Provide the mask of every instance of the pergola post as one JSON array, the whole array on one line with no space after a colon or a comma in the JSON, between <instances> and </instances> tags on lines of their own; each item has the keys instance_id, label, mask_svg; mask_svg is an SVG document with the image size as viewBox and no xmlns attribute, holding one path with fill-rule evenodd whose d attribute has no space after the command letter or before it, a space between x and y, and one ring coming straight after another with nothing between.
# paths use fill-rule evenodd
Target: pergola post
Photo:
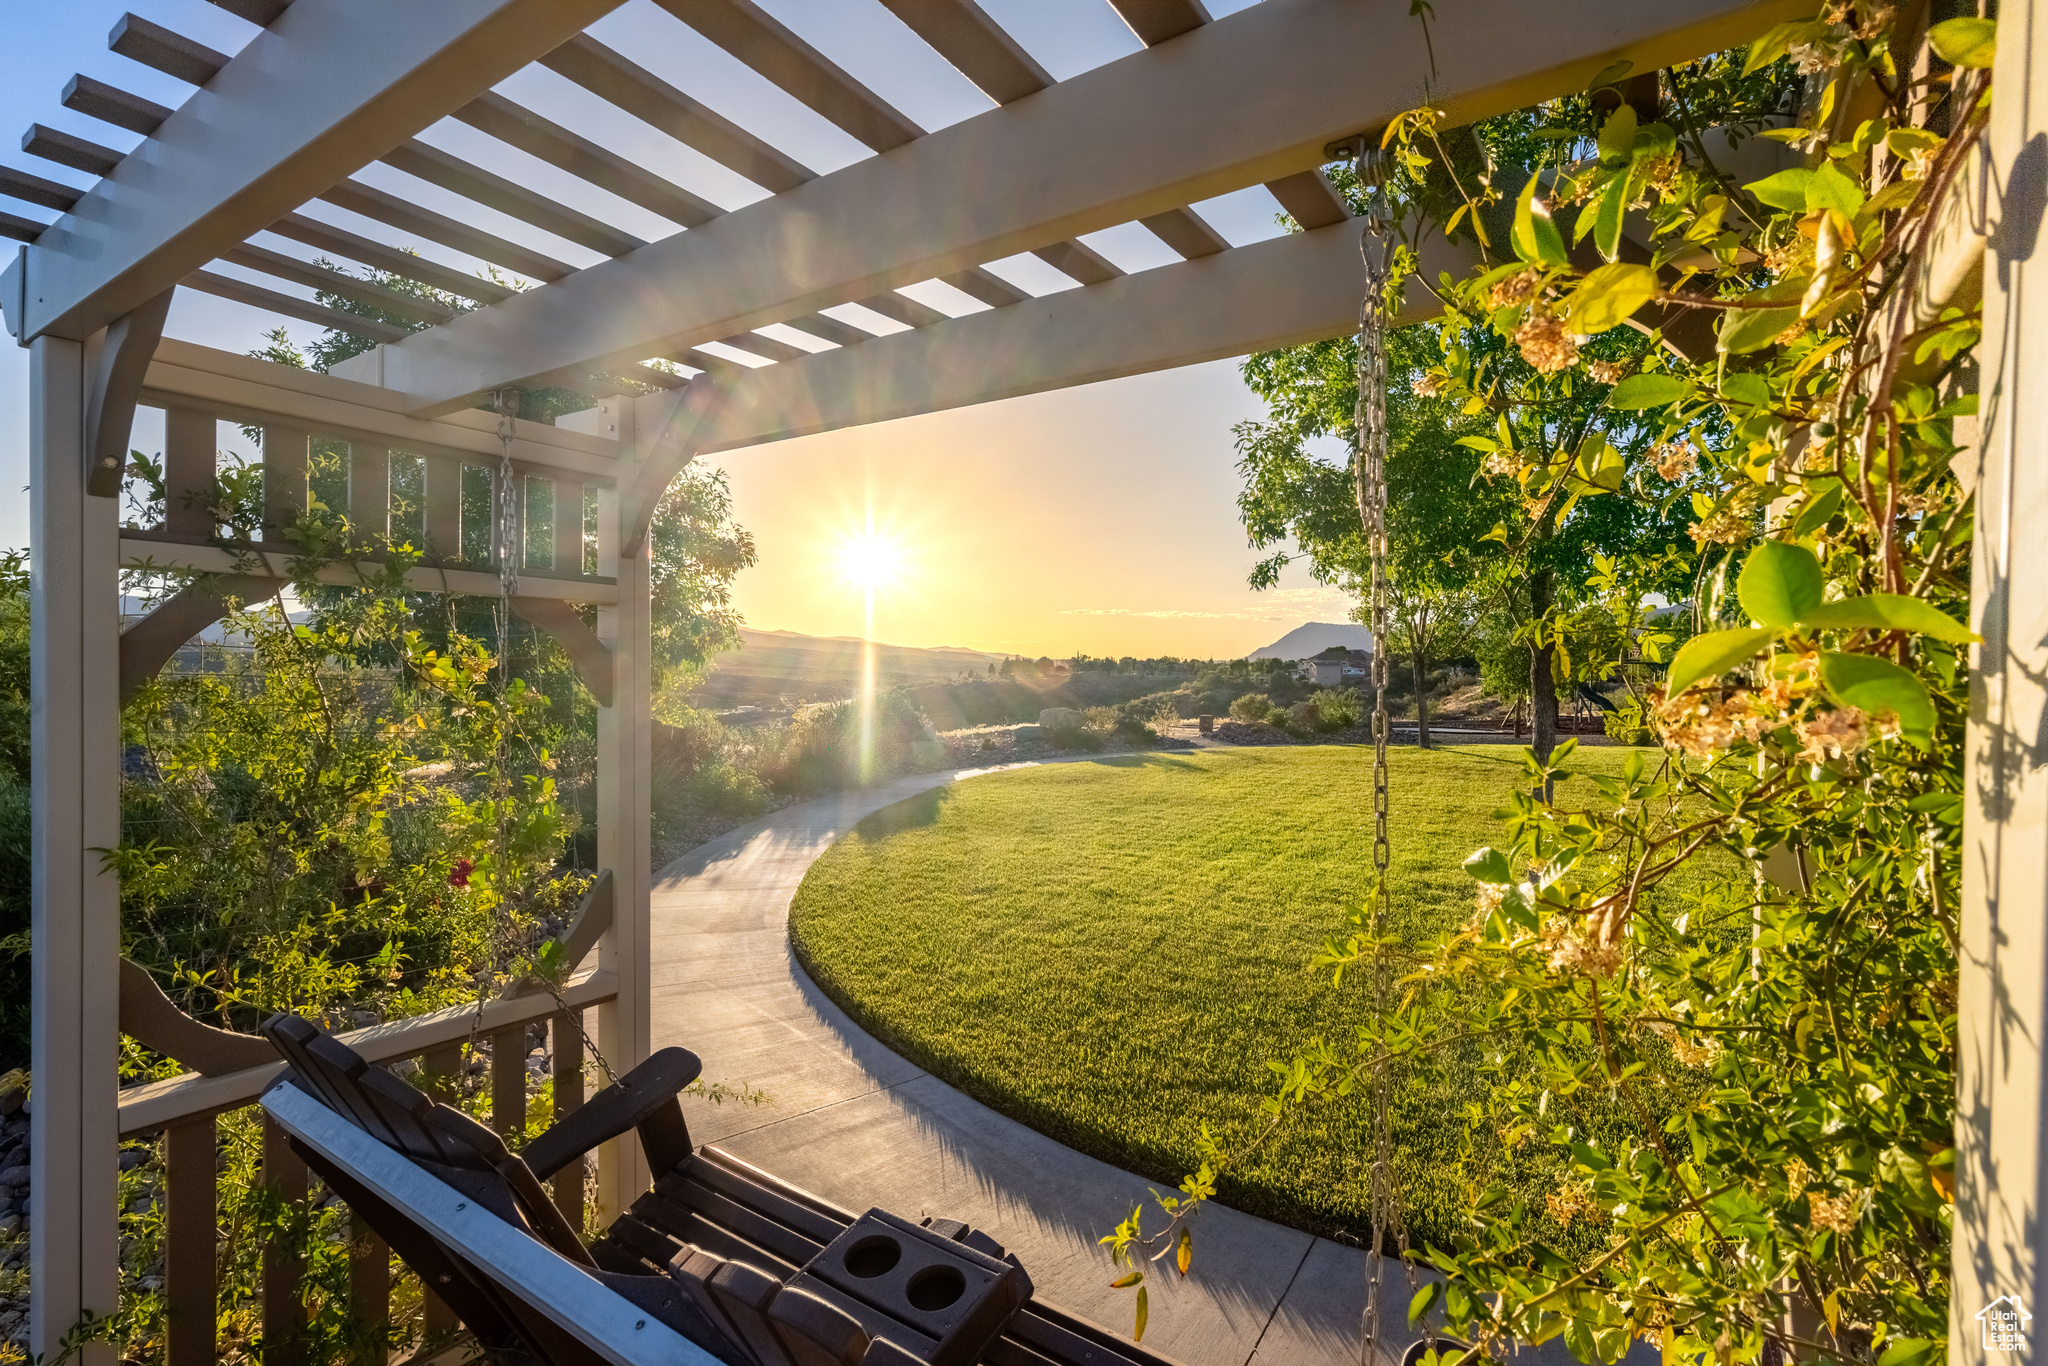
<instances>
[{"instance_id":1,"label":"pergola post","mask_svg":"<svg viewBox=\"0 0 2048 1366\"><path fill-rule=\"evenodd\" d=\"M616 488L599 495L599 574L617 577L618 605L597 610L597 635L614 657L614 683L611 704L598 706L596 762L598 868L612 870L615 889L613 921L600 946L600 965L618 974L617 1000L599 1008L598 1048L620 1074L649 1055L650 874L651 616L649 563L645 547L626 555L619 529L620 501ZM630 1136L603 1146L599 1166L600 1222L623 1211L652 1180L637 1141ZM605 421L616 424L622 459L619 487L628 485L632 469L648 459L649 447L638 439L631 401L607 399Z\"/></svg>"},{"instance_id":2,"label":"pergola post","mask_svg":"<svg viewBox=\"0 0 2048 1366\"><path fill-rule=\"evenodd\" d=\"M2037 71L2048 91L2048 38L2034 26L2041 7L2016 3L2001 8L1989 143L1990 249L1986 259L1972 621L1982 638L1974 662L1967 743L1958 996L1956 1158L1950 1362L1957 1366L2015 1359L1991 1340L1994 1325L1978 1317L2003 1296L2019 1296L2025 1314L2039 1314L2043 1294L2043 1133L2048 1127L2048 1052L2048 659L2048 434L2048 268L2037 291L2027 285L2043 247L2039 234L2048 197L2048 108L2029 99Z\"/></svg>"},{"instance_id":3,"label":"pergola post","mask_svg":"<svg viewBox=\"0 0 2048 1366\"><path fill-rule=\"evenodd\" d=\"M31 344L30 419L32 593L32 1043L31 1352L55 1360L84 1315L105 1316L117 1309L118 1029L119 883L101 860L119 841L119 684L118 499L87 494L87 346L45 335ZM87 1350L87 1362L112 1362L112 1347L98 1343Z\"/></svg>"}]
</instances>

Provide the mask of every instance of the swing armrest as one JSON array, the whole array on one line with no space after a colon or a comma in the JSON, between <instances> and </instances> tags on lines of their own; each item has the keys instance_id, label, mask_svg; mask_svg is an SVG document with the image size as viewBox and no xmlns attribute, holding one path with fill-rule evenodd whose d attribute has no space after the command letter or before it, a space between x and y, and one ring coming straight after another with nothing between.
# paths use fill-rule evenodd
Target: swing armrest
<instances>
[{"instance_id":1,"label":"swing armrest","mask_svg":"<svg viewBox=\"0 0 2048 1366\"><path fill-rule=\"evenodd\" d=\"M676 1096L701 1074L701 1059L683 1048L671 1047L657 1052L547 1129L521 1153L534 1176L544 1180L601 1144L637 1128L652 1172L657 1178L690 1158L692 1146Z\"/></svg>"}]
</instances>

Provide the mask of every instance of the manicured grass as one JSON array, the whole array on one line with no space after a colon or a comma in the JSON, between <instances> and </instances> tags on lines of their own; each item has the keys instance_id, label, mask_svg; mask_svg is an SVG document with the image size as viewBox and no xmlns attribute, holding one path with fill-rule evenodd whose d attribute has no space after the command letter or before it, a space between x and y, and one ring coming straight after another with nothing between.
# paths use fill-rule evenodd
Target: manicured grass
<instances>
[{"instance_id":1,"label":"manicured grass","mask_svg":"<svg viewBox=\"0 0 2048 1366\"><path fill-rule=\"evenodd\" d=\"M1202 1122L1230 1142L1259 1132L1258 1099L1271 1092L1266 1061L1285 1058L1318 1033L1344 1048L1369 1002L1360 983L1336 988L1307 961L1361 900L1371 865L1371 751L1320 746L1127 756L992 775L939 789L873 815L814 865L794 900L790 935L812 978L866 1028L926 1069L1009 1115L1081 1150L1170 1184L1189 1168ZM1502 745L1391 753L1394 923L1418 941L1471 917L1475 892L1459 865L1472 848L1498 839L1492 813L1519 781L1518 751ZM1397 1160L1409 1228L1417 1243L1446 1240L1460 1224L1465 1184L1504 1179L1536 1196L1556 1188L1557 1159L1539 1137L1510 1152L1487 1132L1467 1140L1465 1110L1484 1082L1474 1049L1402 1075L1394 1101ZM1225 1184L1226 1203L1318 1232L1363 1236L1370 1157L1366 1098L1357 1095L1300 1115ZM1598 1132L1634 1129L1599 1096L1551 1105L1551 1116ZM1617 770L1627 750L1585 749L1570 764L1577 772Z\"/></svg>"}]
</instances>

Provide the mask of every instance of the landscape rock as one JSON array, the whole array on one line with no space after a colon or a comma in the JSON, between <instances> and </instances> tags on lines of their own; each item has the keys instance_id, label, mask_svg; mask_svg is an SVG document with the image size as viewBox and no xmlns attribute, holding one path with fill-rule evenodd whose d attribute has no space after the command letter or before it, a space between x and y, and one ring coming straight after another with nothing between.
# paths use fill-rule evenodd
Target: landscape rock
<instances>
[{"instance_id":1,"label":"landscape rock","mask_svg":"<svg viewBox=\"0 0 2048 1366\"><path fill-rule=\"evenodd\" d=\"M25 1164L0 1170L0 1188L16 1189L28 1186L31 1178L31 1168Z\"/></svg>"}]
</instances>

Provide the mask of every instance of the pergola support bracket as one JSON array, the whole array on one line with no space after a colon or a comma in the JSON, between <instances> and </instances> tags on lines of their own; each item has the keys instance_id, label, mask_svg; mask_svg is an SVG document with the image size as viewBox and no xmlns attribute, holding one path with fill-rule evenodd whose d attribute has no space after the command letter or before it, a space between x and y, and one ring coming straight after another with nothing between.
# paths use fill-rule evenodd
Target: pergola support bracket
<instances>
[{"instance_id":1,"label":"pergola support bracket","mask_svg":"<svg viewBox=\"0 0 2048 1366\"><path fill-rule=\"evenodd\" d=\"M118 497L127 463L127 447L137 402L151 360L159 343L175 289L175 285L113 322L87 345L88 383L86 414L86 448L89 464L86 492L95 497Z\"/></svg>"}]
</instances>

